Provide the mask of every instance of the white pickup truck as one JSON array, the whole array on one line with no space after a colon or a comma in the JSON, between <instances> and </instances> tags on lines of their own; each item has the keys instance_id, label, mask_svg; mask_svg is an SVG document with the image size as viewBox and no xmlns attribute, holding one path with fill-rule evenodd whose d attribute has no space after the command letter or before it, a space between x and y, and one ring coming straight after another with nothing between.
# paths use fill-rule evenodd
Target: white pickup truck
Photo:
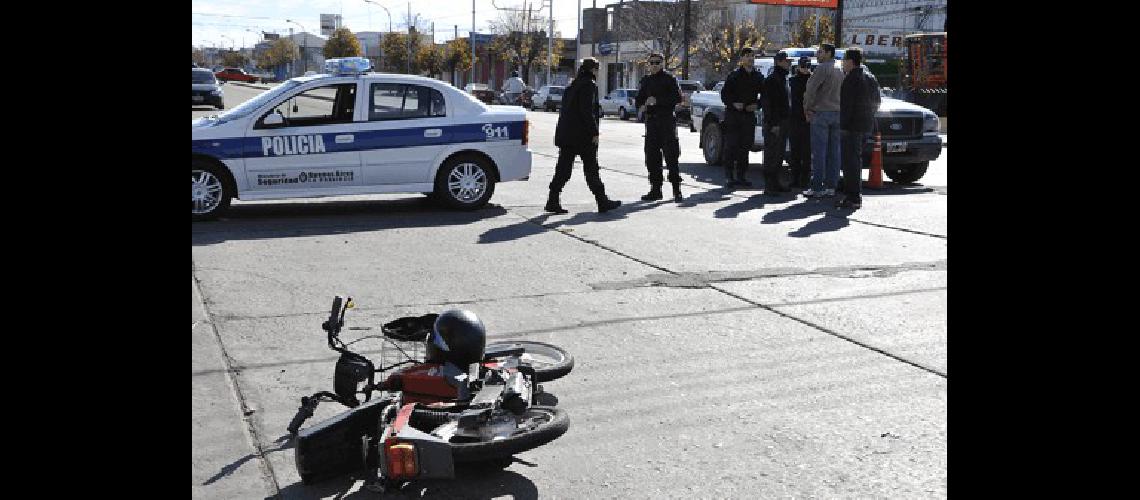
<instances>
[{"instance_id":1,"label":"white pickup truck","mask_svg":"<svg viewBox=\"0 0 1140 500\"><path fill-rule=\"evenodd\" d=\"M881 134L883 171L893 181L900 184L913 183L925 175L929 162L938 158L942 150L942 141L938 134L940 125L938 118L931 110L908 102L883 96L875 121L878 130ZM690 98L693 118L691 131L700 133L699 143L707 165L720 165L723 157L723 132L721 128L724 118L724 106L720 96L723 81L715 85L713 90L694 93ZM762 151L764 146L762 129L763 109L756 112L757 120L752 151ZM869 135L863 149L863 169L869 168L874 136ZM791 179L790 167L786 165L780 173L781 182ZM813 57L813 68L816 63Z\"/></svg>"}]
</instances>

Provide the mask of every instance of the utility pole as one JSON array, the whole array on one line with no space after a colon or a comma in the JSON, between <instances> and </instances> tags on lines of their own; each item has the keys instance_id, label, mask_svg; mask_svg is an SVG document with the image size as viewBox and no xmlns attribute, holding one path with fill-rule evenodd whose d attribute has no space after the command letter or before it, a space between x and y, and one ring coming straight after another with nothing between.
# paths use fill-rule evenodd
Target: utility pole
<instances>
[{"instance_id":1,"label":"utility pole","mask_svg":"<svg viewBox=\"0 0 1140 500\"><path fill-rule=\"evenodd\" d=\"M597 45L596 28L596 22L591 25L591 57L595 56L595 49ZM596 9L596 0L592 0L592 9Z\"/></svg>"},{"instance_id":2,"label":"utility pole","mask_svg":"<svg viewBox=\"0 0 1140 500\"><path fill-rule=\"evenodd\" d=\"M619 0L619 7L615 14L614 20L616 44L615 55L615 64L618 65L618 74L615 80L617 88L621 88L624 87L624 65L620 61L620 51L622 36L621 38L620 25L621 12L624 12L624 0Z\"/></svg>"},{"instance_id":3,"label":"utility pole","mask_svg":"<svg viewBox=\"0 0 1140 500\"><path fill-rule=\"evenodd\" d=\"M582 27L582 15L581 0L578 0L577 7L577 30L575 50L574 61L574 69L577 70L577 62L579 58L576 56L580 55L580 51Z\"/></svg>"},{"instance_id":4,"label":"utility pole","mask_svg":"<svg viewBox=\"0 0 1140 500\"><path fill-rule=\"evenodd\" d=\"M834 28L835 44L836 48L842 47L843 40L842 37L842 25L844 4L843 0L837 0L836 14L835 19L836 19Z\"/></svg>"},{"instance_id":5,"label":"utility pole","mask_svg":"<svg viewBox=\"0 0 1140 500\"><path fill-rule=\"evenodd\" d=\"M552 48L553 32L553 0L547 0L549 3L549 15L548 26L549 26L547 35L548 41L548 62L546 72L546 84L551 85L551 69L553 58Z\"/></svg>"},{"instance_id":6,"label":"utility pole","mask_svg":"<svg viewBox=\"0 0 1140 500\"><path fill-rule=\"evenodd\" d=\"M458 76L454 66L452 68L452 86L458 86ZM454 40L458 40L458 26L456 23L454 26ZM458 49L457 42L456 44Z\"/></svg>"},{"instance_id":7,"label":"utility pole","mask_svg":"<svg viewBox=\"0 0 1140 500\"><path fill-rule=\"evenodd\" d=\"M474 82L475 76L475 43L474 38L476 25L475 24L476 15L475 6L475 0L472 0L472 28L469 36L469 40L471 52L471 61L472 65L471 70L471 77L468 83Z\"/></svg>"},{"instance_id":8,"label":"utility pole","mask_svg":"<svg viewBox=\"0 0 1140 500\"><path fill-rule=\"evenodd\" d=\"M411 74L410 68L410 64L412 56L411 48L411 44L413 33L414 28L411 16L410 9L410 1L408 2L407 21L408 26L407 51L406 70L406 74Z\"/></svg>"},{"instance_id":9,"label":"utility pole","mask_svg":"<svg viewBox=\"0 0 1140 500\"><path fill-rule=\"evenodd\" d=\"M684 16L683 37L682 71L682 80L687 80L689 73L689 44L691 0L685 0Z\"/></svg>"}]
</instances>

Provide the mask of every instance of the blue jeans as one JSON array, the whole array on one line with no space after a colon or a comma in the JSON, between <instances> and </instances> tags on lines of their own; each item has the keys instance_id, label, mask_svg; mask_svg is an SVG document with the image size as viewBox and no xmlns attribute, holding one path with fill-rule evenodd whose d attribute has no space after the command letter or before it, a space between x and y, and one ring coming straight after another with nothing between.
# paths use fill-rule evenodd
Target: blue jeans
<instances>
[{"instance_id":1,"label":"blue jeans","mask_svg":"<svg viewBox=\"0 0 1140 500\"><path fill-rule=\"evenodd\" d=\"M814 191L822 191L826 189L836 189L841 166L840 159L840 143L839 112L821 111L814 114L810 127L811 131L812 172L811 187Z\"/></svg>"}]
</instances>

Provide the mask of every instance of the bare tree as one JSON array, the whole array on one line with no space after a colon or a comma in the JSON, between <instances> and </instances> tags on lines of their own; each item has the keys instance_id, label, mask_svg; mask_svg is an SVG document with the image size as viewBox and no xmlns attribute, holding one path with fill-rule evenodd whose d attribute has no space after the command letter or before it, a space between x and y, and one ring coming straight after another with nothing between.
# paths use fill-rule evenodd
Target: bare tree
<instances>
[{"instance_id":1,"label":"bare tree","mask_svg":"<svg viewBox=\"0 0 1140 500\"><path fill-rule=\"evenodd\" d=\"M491 22L491 29L496 35L488 48L489 52L496 55L501 60L507 62L514 68L521 67L522 71L520 76L529 83L531 67L544 68L548 62L546 29L549 25L547 20L536 10L513 10L501 9L497 20ZM564 45L561 39L554 39L553 50L556 65Z\"/></svg>"},{"instance_id":2,"label":"bare tree","mask_svg":"<svg viewBox=\"0 0 1140 500\"><path fill-rule=\"evenodd\" d=\"M683 42L685 17L685 0L657 1L636 1L626 4L626 8L630 10L630 15L621 17L623 22L622 31L628 34L629 38L637 40L640 47L645 53L659 51L664 55L665 69L672 72L680 67L684 50ZM704 17L700 2L692 2L690 14L690 46L695 39L695 27L699 20Z\"/></svg>"},{"instance_id":3,"label":"bare tree","mask_svg":"<svg viewBox=\"0 0 1140 500\"><path fill-rule=\"evenodd\" d=\"M821 43L833 43L834 33L831 17L826 15L820 16L816 14L812 14L802 20L792 34L790 42L791 46L800 47L805 47L816 46Z\"/></svg>"},{"instance_id":4,"label":"bare tree","mask_svg":"<svg viewBox=\"0 0 1140 500\"><path fill-rule=\"evenodd\" d=\"M699 56L714 74L725 75L738 58L739 51L745 47L752 47L758 50L769 50L773 44L769 37L767 27L759 27L751 20L741 21L731 24L723 22L715 16L705 16L694 30L695 39L690 54Z\"/></svg>"}]
</instances>

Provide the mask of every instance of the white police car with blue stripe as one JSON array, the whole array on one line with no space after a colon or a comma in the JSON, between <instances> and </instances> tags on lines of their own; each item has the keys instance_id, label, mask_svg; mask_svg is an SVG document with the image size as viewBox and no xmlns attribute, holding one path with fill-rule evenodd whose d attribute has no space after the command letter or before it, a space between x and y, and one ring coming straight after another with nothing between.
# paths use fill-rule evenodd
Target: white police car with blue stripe
<instances>
[{"instance_id":1,"label":"white police car with blue stripe","mask_svg":"<svg viewBox=\"0 0 1140 500\"><path fill-rule=\"evenodd\" d=\"M342 58L326 60L326 74L290 79L222 114L192 121L192 209L194 221L213 218L226 211L232 198L255 200L367 194L422 192L453 208L476 209L488 203L498 182L529 179L532 159L528 144L529 123L522 107L485 105L469 94L439 80L419 76L368 72L370 64L365 58Z\"/></svg>"}]
</instances>

